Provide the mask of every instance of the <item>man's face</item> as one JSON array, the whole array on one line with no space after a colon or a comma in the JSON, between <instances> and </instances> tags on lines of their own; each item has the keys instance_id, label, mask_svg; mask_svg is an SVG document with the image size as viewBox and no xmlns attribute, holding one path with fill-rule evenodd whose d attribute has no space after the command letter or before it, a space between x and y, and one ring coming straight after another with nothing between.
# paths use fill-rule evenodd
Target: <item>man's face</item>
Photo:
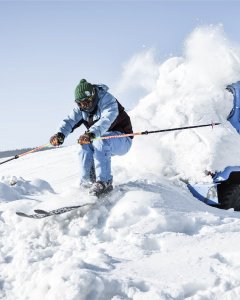
<instances>
[{"instance_id":1,"label":"man's face","mask_svg":"<svg viewBox=\"0 0 240 300\"><path fill-rule=\"evenodd\" d=\"M84 111L91 111L95 103L94 101L95 99L95 93L93 93L93 95L87 97L82 99L76 100L75 101L80 109Z\"/></svg>"}]
</instances>

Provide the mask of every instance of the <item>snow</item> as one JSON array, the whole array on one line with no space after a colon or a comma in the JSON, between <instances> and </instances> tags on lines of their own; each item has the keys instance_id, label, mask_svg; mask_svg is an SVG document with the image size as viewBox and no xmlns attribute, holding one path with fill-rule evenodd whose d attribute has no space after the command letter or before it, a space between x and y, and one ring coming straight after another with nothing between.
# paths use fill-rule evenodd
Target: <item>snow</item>
<instances>
[{"instance_id":1,"label":"snow","mask_svg":"<svg viewBox=\"0 0 240 300\"><path fill-rule=\"evenodd\" d=\"M240 221L239 212L221 210L207 206L193 197L181 179L188 179L194 182L209 181L203 170L220 170L229 165L238 163L237 152L240 138L225 120L231 108L232 97L225 89L225 85L237 81L240 77L238 49L226 39L220 27L203 27L195 30L186 41L186 47L183 57L170 58L159 67L159 76L154 89L131 112L135 131L152 130L222 121L223 125L180 132L135 137L130 153L122 157L113 157L112 162L115 188L112 194L99 200L80 190L77 152L80 146L76 145L30 154L1 166L0 189L0 299L13 300L43 299L50 300L150 300L189 299L193 300L208 299L240 299ZM32 213L34 209L53 209L68 205L77 205L83 203L93 204L61 215L35 220L16 216L15 211Z\"/></svg>"},{"instance_id":2,"label":"snow","mask_svg":"<svg viewBox=\"0 0 240 300\"><path fill-rule=\"evenodd\" d=\"M133 122L135 131L153 130L207 124L214 122L220 122L222 126L208 127L199 129L179 131L136 138L131 153L124 162L134 168L135 172L159 174L164 174L170 178L175 176L195 182L208 181L204 171L221 171L227 166L239 165L239 152L240 142L239 135L226 119L232 108L233 96L225 89L228 84L238 81L240 72L240 53L239 49L226 40L221 27L205 27L197 29L190 35L185 44L184 57L175 57L168 60L159 66L159 77L151 93L144 97L132 112Z\"/></svg>"}]
</instances>

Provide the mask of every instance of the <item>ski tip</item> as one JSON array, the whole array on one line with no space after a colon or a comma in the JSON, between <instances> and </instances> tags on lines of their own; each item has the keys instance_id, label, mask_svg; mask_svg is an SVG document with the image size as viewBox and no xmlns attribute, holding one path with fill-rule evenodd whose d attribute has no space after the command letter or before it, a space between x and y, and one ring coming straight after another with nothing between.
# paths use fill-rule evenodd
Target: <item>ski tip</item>
<instances>
[{"instance_id":1,"label":"ski tip","mask_svg":"<svg viewBox=\"0 0 240 300\"><path fill-rule=\"evenodd\" d=\"M18 211L15 213L19 216L27 217L28 215L22 212L18 212Z\"/></svg>"},{"instance_id":2,"label":"ski tip","mask_svg":"<svg viewBox=\"0 0 240 300\"><path fill-rule=\"evenodd\" d=\"M41 214L37 213L33 214L25 214L27 213L16 211L18 212L15 212L17 215L22 217L34 219L41 219L46 217L50 215L48 214Z\"/></svg>"},{"instance_id":3,"label":"ski tip","mask_svg":"<svg viewBox=\"0 0 240 300\"><path fill-rule=\"evenodd\" d=\"M35 213L42 214L48 214L48 212L44 210L40 209L38 209L34 210Z\"/></svg>"},{"instance_id":4,"label":"ski tip","mask_svg":"<svg viewBox=\"0 0 240 300\"><path fill-rule=\"evenodd\" d=\"M24 213L20 212L17 211L16 214L21 216L22 215L24 214L25 215Z\"/></svg>"}]
</instances>

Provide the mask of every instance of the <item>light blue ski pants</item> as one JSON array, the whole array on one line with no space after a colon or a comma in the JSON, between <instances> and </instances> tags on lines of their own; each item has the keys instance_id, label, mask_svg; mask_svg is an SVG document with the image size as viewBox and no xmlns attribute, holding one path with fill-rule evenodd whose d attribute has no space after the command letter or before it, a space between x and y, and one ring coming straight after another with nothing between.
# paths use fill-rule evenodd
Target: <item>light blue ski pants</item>
<instances>
[{"instance_id":1,"label":"light blue ski pants","mask_svg":"<svg viewBox=\"0 0 240 300\"><path fill-rule=\"evenodd\" d=\"M130 149L132 144L132 139L129 137L122 138L114 138L102 140L96 140L89 144L81 145L81 148L79 152L80 170L80 183L86 183L91 181L90 175L90 171L93 165L95 167L96 181L108 182L108 181L112 182L111 165L111 157L117 155L123 155L127 153ZM111 132L107 132L104 136L111 135L119 135L123 133L116 131Z\"/></svg>"}]
</instances>

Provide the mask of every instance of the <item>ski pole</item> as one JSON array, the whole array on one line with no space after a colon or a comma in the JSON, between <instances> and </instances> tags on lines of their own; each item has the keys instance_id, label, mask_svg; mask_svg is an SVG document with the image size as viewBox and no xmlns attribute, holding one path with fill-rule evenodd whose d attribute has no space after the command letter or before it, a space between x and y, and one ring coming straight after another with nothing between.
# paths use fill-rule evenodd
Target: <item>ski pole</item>
<instances>
[{"instance_id":1,"label":"ski pole","mask_svg":"<svg viewBox=\"0 0 240 300\"><path fill-rule=\"evenodd\" d=\"M0 165L8 162L12 160L17 159L25 155L35 152L39 150L47 147L50 146L50 143L43 145L35 148L31 150L18 155L16 155L13 157L6 160L2 162L0 162Z\"/></svg>"},{"instance_id":2,"label":"ski pole","mask_svg":"<svg viewBox=\"0 0 240 300\"><path fill-rule=\"evenodd\" d=\"M134 133L124 134L108 136L104 136L92 139L92 141L96 140L109 139L114 138L118 138L134 136L142 135L146 135L154 133L168 132L173 131L183 130L196 128L207 127L211 126L213 129L213 126L219 125L222 123L210 123L212 124L207 124L191 126L181 127L176 128L166 129L151 131L136 132Z\"/></svg>"}]
</instances>

